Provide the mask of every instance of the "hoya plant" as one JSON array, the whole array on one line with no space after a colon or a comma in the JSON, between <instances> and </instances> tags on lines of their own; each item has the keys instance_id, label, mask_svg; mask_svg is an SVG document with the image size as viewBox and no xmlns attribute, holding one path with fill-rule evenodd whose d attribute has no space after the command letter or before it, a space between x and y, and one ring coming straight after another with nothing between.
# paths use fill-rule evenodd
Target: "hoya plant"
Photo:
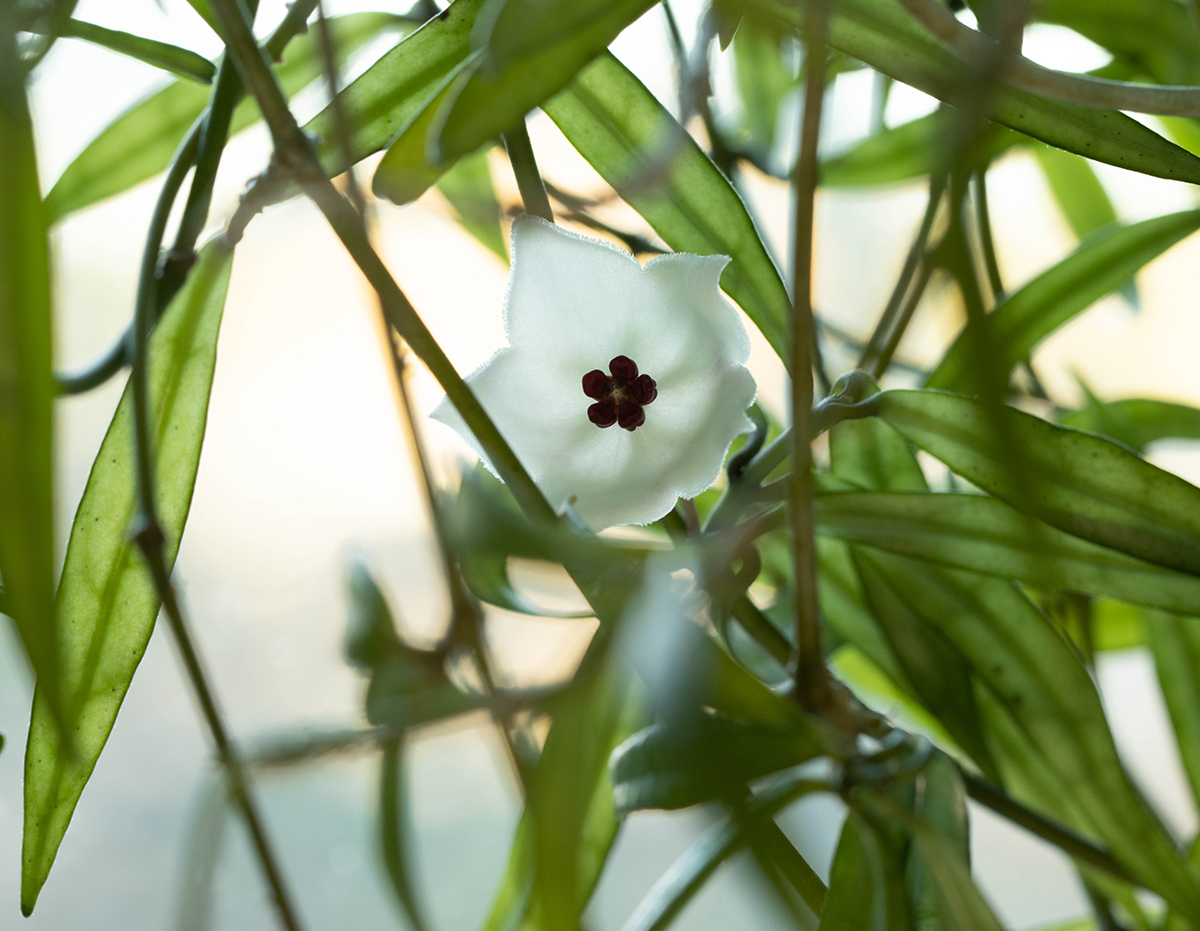
<instances>
[{"instance_id":1,"label":"hoya plant","mask_svg":"<svg viewBox=\"0 0 1200 931\"><path fill-rule=\"evenodd\" d=\"M1200 843L1172 834L1121 761L1095 679L1097 653L1134 644L1150 650L1190 787L1200 799L1200 489L1143 457L1159 439L1200 439L1200 409L1144 398L1054 397L1031 361L1040 343L1111 292L1136 303L1138 270L1200 227L1200 209L1121 224L1093 163L1189 185L1200 183L1200 11L1194 0L971 0L712 0L687 24L662 0L459 0L327 17L319 0L295 0L279 22L255 21L256 0L188 0L224 45L218 58L77 19L72 0L0 0L0 602L37 677L25 748L20 900L0 909L33 913L160 615L178 649L221 773L218 803L240 818L281 928L313 927L259 809L261 767L315 764L330 749L375 755L380 773L378 855L408 925L433 929L414 869L405 749L425 727L483 713L509 756L524 808L484 930L578 931L624 823L644 810L703 807L712 827L651 886L623 931L666 929L727 861L746 852L788 922L821 931L996 930L1002 925L972 872L968 798L1063 852L1094 909L1076 928L1200 930ZM357 562L349 567L346 658L368 678L361 726L332 736L297 736L258 753L231 735L191 630L201 624L172 574L200 466L223 311L240 240L259 214L292 197L311 200L375 294L432 524L449 614L436 645L408 643L392 619L395 599ZM512 266L501 317L507 341L474 373L454 366L374 244L375 212L414 201L436 186L466 231ZM157 189L126 333L84 371L54 367L54 236L73 213L148 181ZM891 296L859 333L845 333L813 305L814 197L821 186L863 188L905 182L928 195ZM39 170L28 90L52 45L89 41L173 75L161 89L117 117L53 180ZM1030 280L1006 280L994 249L986 183L991 164L1015 150L1032 154L1079 247ZM497 674L488 623L494 609L597 623L579 666L551 685L514 686ZM79 504L54 494L56 400L128 378ZM676 100L659 99L607 47L641 16L665 17L673 43ZM612 191L599 198L544 183L525 121L540 110ZM791 805L816 795L839 799L847 813L828 869L815 869L777 820ZM822 111L837 80L874 72L869 134L840 153L822 144ZM232 212L213 211L214 181L232 136L261 120L273 148ZM1024 30L1041 23L1073 31L1108 52L1109 62L1090 74L1051 70L1022 55ZM932 367L912 365L899 350L933 285L954 299L961 331ZM448 482L432 464L430 423L410 399L413 367L426 369L446 394L433 413L479 455ZM560 565L588 606L581 615L547 611L509 576L513 558ZM744 194L764 177L790 197L791 243L776 255ZM786 410L762 405L749 367L753 335L789 373ZM938 101L932 113L899 124L882 119L893 86L907 85ZM521 202L498 198L488 164L510 163ZM392 47L348 82L346 62L385 35ZM312 84L327 105L300 123L291 98ZM714 103L715 74L731 75L735 106ZM54 514L76 507L68 541L54 540ZM3 720L12 755L25 721Z\"/></svg>"}]
</instances>

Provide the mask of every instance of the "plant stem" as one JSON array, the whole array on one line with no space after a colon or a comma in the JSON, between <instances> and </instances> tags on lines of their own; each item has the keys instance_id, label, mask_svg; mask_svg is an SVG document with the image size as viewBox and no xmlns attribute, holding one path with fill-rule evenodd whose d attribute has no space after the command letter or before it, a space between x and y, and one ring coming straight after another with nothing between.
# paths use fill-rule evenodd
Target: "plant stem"
<instances>
[{"instance_id":1,"label":"plant stem","mask_svg":"<svg viewBox=\"0 0 1200 931\"><path fill-rule=\"evenodd\" d=\"M909 290L913 278L926 252L929 237L945 186L945 173L938 172L931 175L928 201L917 233L907 255L899 277L886 305L861 355L858 368L870 372L878 379L887 365L880 366L879 360L880 348L895 329L895 319ZM894 338L897 344L903 331Z\"/></svg>"},{"instance_id":2,"label":"plant stem","mask_svg":"<svg viewBox=\"0 0 1200 931\"><path fill-rule=\"evenodd\" d=\"M975 172L973 188L975 197L976 214L981 246L990 288L992 292L992 300L993 306L1004 299L1005 291L995 249L986 184L986 167Z\"/></svg>"},{"instance_id":3,"label":"plant stem","mask_svg":"<svg viewBox=\"0 0 1200 931\"><path fill-rule=\"evenodd\" d=\"M1048 819L1013 799L1003 790L964 770L962 776L965 789L970 797L993 811L1061 849L1077 860L1095 867L1125 882L1138 885L1137 881L1128 872L1124 866L1107 851L1098 847L1067 828Z\"/></svg>"},{"instance_id":4,"label":"plant stem","mask_svg":"<svg viewBox=\"0 0 1200 931\"><path fill-rule=\"evenodd\" d=\"M369 242L363 219L338 192L319 164L311 142L298 125L262 51L257 46L245 18L241 15L237 0L212 0L212 5L230 37L230 48L269 128L275 148L274 165L293 174L326 219L378 295L389 322L434 375L483 448L487 450L492 464L528 515L537 520L553 521L557 516L501 434L457 372Z\"/></svg>"},{"instance_id":5,"label":"plant stem","mask_svg":"<svg viewBox=\"0 0 1200 931\"><path fill-rule=\"evenodd\" d=\"M1004 52L999 74L1011 85L1045 97L1095 109L1122 110L1149 114L1200 117L1200 89L1190 86L1146 85L1063 72L1043 67L1014 52ZM1000 43L958 21L950 11L936 0L900 0L910 13L960 58L969 62L985 61L999 53Z\"/></svg>"},{"instance_id":6,"label":"plant stem","mask_svg":"<svg viewBox=\"0 0 1200 931\"><path fill-rule=\"evenodd\" d=\"M157 519L151 425L147 350L150 333L158 314L158 261L170 209L182 181L191 166L192 132L173 157L148 230L138 285L131 351L131 379L139 512L134 537L142 551L221 760L229 776L231 789L249 828L258 857L272 891L282 924L290 931L296 931L299 927L249 791L244 770L230 743L228 735L177 600L163 553L164 536Z\"/></svg>"},{"instance_id":7,"label":"plant stem","mask_svg":"<svg viewBox=\"0 0 1200 931\"><path fill-rule=\"evenodd\" d=\"M793 471L789 488L793 543L793 563L796 605L796 654L792 671L801 703L812 712L821 709L829 697L828 674L823 657L816 588L815 548L812 503L810 417L813 399L813 352L812 265L814 204L819 164L817 150L824 93L827 56L828 0L813 0L805 54L806 75L799 152L794 170L793 265L791 340L791 402Z\"/></svg>"},{"instance_id":8,"label":"plant stem","mask_svg":"<svg viewBox=\"0 0 1200 931\"><path fill-rule=\"evenodd\" d=\"M512 129L503 135L503 141L515 176L525 209L527 214L538 216L553 223L554 217L545 186L539 171L525 121L523 117Z\"/></svg>"},{"instance_id":9,"label":"plant stem","mask_svg":"<svg viewBox=\"0 0 1200 931\"><path fill-rule=\"evenodd\" d=\"M886 372L903 336L906 331L925 292L935 267L932 255L927 252L921 259L920 270L903 306L898 315L885 343L871 368L871 375L877 379Z\"/></svg>"}]
</instances>

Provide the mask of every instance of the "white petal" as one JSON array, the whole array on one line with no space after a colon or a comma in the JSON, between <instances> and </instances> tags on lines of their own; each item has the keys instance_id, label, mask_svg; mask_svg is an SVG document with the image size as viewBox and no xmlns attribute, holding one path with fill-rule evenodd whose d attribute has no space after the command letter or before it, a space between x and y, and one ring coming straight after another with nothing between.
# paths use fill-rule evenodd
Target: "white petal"
<instances>
[{"instance_id":1,"label":"white petal","mask_svg":"<svg viewBox=\"0 0 1200 931\"><path fill-rule=\"evenodd\" d=\"M536 218L520 218L513 226L513 265L505 307L506 328L512 348L501 351L466 380L555 509L569 502L592 528L657 520L672 508L678 496L694 497L716 480L732 439L752 427L744 411L753 402L756 388L746 366L750 344L735 309L723 298L717 285L727 257L673 254L657 258L642 268L632 256L608 244L578 236ZM607 371L611 358L625 354L658 383L658 398L645 408L646 422L632 433L617 426L601 429L590 423L581 378L595 367ZM433 416L460 431L488 461L448 402L443 401Z\"/></svg>"}]
</instances>

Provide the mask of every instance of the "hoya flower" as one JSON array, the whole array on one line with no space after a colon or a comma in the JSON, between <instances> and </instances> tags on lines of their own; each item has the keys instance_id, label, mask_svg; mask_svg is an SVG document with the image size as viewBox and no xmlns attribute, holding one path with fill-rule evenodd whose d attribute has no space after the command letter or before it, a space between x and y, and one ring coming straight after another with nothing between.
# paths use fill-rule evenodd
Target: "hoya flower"
<instances>
[{"instance_id":1,"label":"hoya flower","mask_svg":"<svg viewBox=\"0 0 1200 931\"><path fill-rule=\"evenodd\" d=\"M511 271L503 313L509 343L466 380L551 504L560 511L568 503L591 528L652 522L668 513L678 497L694 497L714 484L733 438L753 427L744 411L755 400L756 384L745 366L751 348L739 317L717 288L728 257L669 253L642 265L631 254L606 243L582 237L535 217L522 217L513 224ZM432 416L457 430L488 461L449 401L444 399Z\"/></svg>"}]
</instances>

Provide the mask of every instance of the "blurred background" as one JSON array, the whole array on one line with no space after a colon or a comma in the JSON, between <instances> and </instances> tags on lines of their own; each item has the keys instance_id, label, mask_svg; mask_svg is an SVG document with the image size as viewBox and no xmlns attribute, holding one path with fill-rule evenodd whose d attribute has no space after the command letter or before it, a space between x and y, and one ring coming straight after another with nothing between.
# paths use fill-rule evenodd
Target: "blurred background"
<instances>
[{"instance_id":1,"label":"blurred background","mask_svg":"<svg viewBox=\"0 0 1200 931\"><path fill-rule=\"evenodd\" d=\"M235 260L199 477L175 576L228 721L244 748L278 736L361 725L364 681L342 658L345 560L361 556L378 575L407 634L429 643L444 629L447 605L398 415L369 291L315 210L299 199L271 209L252 224ZM22 753L32 685L7 627L0 642L0 729L9 741L0 757L0 928L166 929L202 916L180 902L212 774L210 746L171 642L156 631L32 919L19 918ZM438 931L478 928L504 869L519 810L516 788L487 718L422 731L411 756L419 892ZM366 751L258 775L257 790L309 929L403 927L378 861L374 822L379 762ZM1200 315L1195 293L1200 240L1193 237L1150 265L1139 278L1140 311L1112 296L1056 334L1034 356L1040 377L1061 402L1079 398L1078 375L1101 397L1146 396L1200 405ZM378 205L380 242L391 269L461 372L472 370L503 344L500 310L507 270L502 261L462 231L435 190L407 208ZM153 183L70 216L56 232L57 365L77 369L109 346L131 317L139 256L155 193ZM925 202L921 186L819 192L816 249L816 302L826 321L865 337L886 299ZM44 189L112 117L168 81L160 72L85 43L62 39L37 72L33 96ZM1137 649L1098 656L1097 673L1119 746L1142 787L1180 838L1196 833L1197 821L1147 653ZM1065 859L1036 840L975 807L971 810L975 869L1003 921L1021 930L1082 915L1086 902ZM1006 283L1021 283L1075 247L1031 155L1009 153L988 175L999 258ZM703 811L634 814L627 822L588 915L593 931L617 930L652 883L709 823ZM528 619L496 610L489 621L504 676L529 683L561 677L581 655L591 624ZM58 402L59 540L63 547L95 453L120 395L123 377L92 393ZM211 928L247 930L277 926L239 821L229 817L214 882ZM183 0L81 1L78 17L216 55L220 44ZM737 859L682 913L679 928L783 927L751 866ZM617 40L612 50L676 113L679 105L664 15L655 7ZM1124 221L1196 205L1187 186L1095 165ZM868 132L872 76L860 71L841 76L830 90L823 144L832 155ZM900 348L899 357L919 365L936 360L963 319L954 293L933 289ZM567 190L602 196L605 186L544 116L533 116L529 129L545 176ZM786 812L784 826L818 870L826 872L842 815L838 803L816 797ZM258 127L235 138L221 167L213 217L228 217L243 184L267 163L267 135ZM1039 25L1028 32L1026 54L1045 64L1081 71L1104 63L1107 54L1067 30ZM777 255L787 254L789 200L781 182L750 173L742 188ZM782 418L786 388L781 366L758 337L751 362L764 406ZM1200 482L1200 449L1178 442L1151 450L1154 462ZM897 85L885 116L894 125L934 109L930 98ZM424 427L447 475L467 453L453 433L429 421ZM738 121L728 61L713 59L716 117ZM508 164L497 154L490 165L503 204L519 202ZM783 109L777 157L786 165L794 143L795 107ZM693 39L702 0L674 3L686 42ZM546 597L571 599L563 581L531 574L526 583ZM419 408L427 413L441 393L422 371L413 381ZM616 203L606 208L616 223L654 238L635 213ZM310 88L295 101L302 118L324 105L324 89ZM365 48L351 63L350 76L396 41L393 36ZM262 0L258 22L272 25L284 12L282 1ZM854 364L833 340L826 348L834 374ZM374 8L367 0L328 3L330 15Z\"/></svg>"}]
</instances>

